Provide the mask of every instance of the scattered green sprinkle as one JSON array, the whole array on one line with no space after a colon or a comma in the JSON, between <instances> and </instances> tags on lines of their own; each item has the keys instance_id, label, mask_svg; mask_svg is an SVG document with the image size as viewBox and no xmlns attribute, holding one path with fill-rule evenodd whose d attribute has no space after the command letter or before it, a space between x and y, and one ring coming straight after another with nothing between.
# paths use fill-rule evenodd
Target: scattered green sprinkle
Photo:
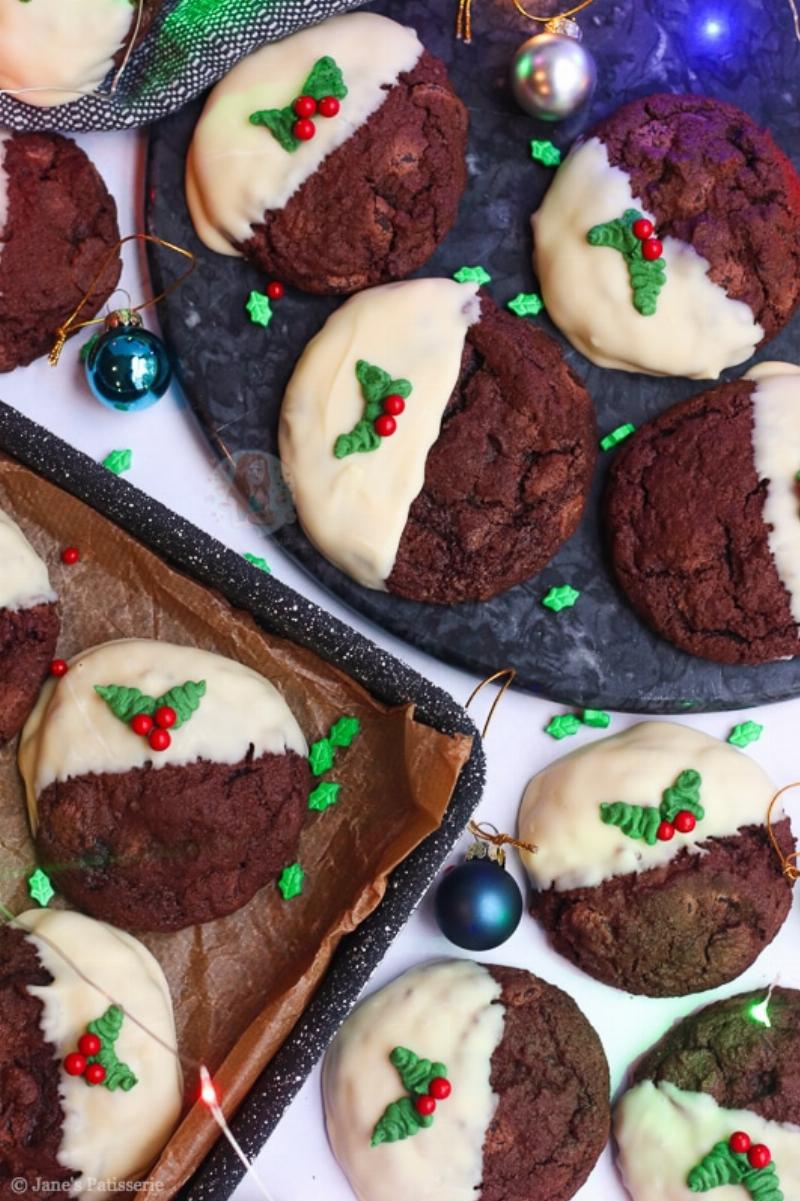
<instances>
[{"instance_id":1,"label":"scattered green sprinkle","mask_svg":"<svg viewBox=\"0 0 800 1201\"><path fill-rule=\"evenodd\" d=\"M309 764L314 775L318 777L333 766L335 753L334 746L328 738L323 738L312 744L309 754Z\"/></svg>"},{"instance_id":2,"label":"scattered green sprinkle","mask_svg":"<svg viewBox=\"0 0 800 1201\"><path fill-rule=\"evenodd\" d=\"M333 746L344 748L349 747L359 732L361 727L358 717L345 715L338 719L330 729L328 737Z\"/></svg>"},{"instance_id":3,"label":"scattered green sprinkle","mask_svg":"<svg viewBox=\"0 0 800 1201\"><path fill-rule=\"evenodd\" d=\"M310 794L308 800L308 808L312 810L321 812L338 802L341 784L329 781L322 781Z\"/></svg>"},{"instance_id":4,"label":"scattered green sprinkle","mask_svg":"<svg viewBox=\"0 0 800 1201\"><path fill-rule=\"evenodd\" d=\"M266 328L271 322L273 315L272 308L269 299L266 295L255 290L250 293L246 306L246 309L252 323Z\"/></svg>"},{"instance_id":5,"label":"scattered green sprinkle","mask_svg":"<svg viewBox=\"0 0 800 1201\"><path fill-rule=\"evenodd\" d=\"M31 898L37 902L41 907L46 907L55 894L55 891L48 876L41 868L37 868L28 879L28 888Z\"/></svg>"},{"instance_id":6,"label":"scattered green sprinkle","mask_svg":"<svg viewBox=\"0 0 800 1201\"><path fill-rule=\"evenodd\" d=\"M742 749L746 747L760 738L764 728L763 725L750 720L743 723L737 724L733 729L727 739L728 743Z\"/></svg>"},{"instance_id":7,"label":"scattered green sprinkle","mask_svg":"<svg viewBox=\"0 0 800 1201\"><path fill-rule=\"evenodd\" d=\"M517 315L521 317L538 315L543 309L543 302L540 296L536 293L520 293L507 303L507 307Z\"/></svg>"},{"instance_id":8,"label":"scattered green sprinkle","mask_svg":"<svg viewBox=\"0 0 800 1201\"><path fill-rule=\"evenodd\" d=\"M463 283L473 282L482 285L489 283L492 277L481 265L472 267L464 266L454 273L453 277L456 282Z\"/></svg>"},{"instance_id":9,"label":"scattered green sprinkle","mask_svg":"<svg viewBox=\"0 0 800 1201\"><path fill-rule=\"evenodd\" d=\"M581 720L585 725L596 728L606 728L610 725L611 719L610 714L605 711L593 709L584 709L581 716Z\"/></svg>"},{"instance_id":10,"label":"scattered green sprinkle","mask_svg":"<svg viewBox=\"0 0 800 1201\"><path fill-rule=\"evenodd\" d=\"M546 140L537 140L533 139L530 144L531 156L533 160L538 161L546 166L553 167L557 166L561 163L562 155L560 149L556 147L552 141Z\"/></svg>"},{"instance_id":11,"label":"scattered green sprinkle","mask_svg":"<svg viewBox=\"0 0 800 1201\"><path fill-rule=\"evenodd\" d=\"M246 552L245 552L243 556L251 565L268 574L271 574L271 569L265 558Z\"/></svg>"},{"instance_id":12,"label":"scattered green sprinkle","mask_svg":"<svg viewBox=\"0 0 800 1201\"><path fill-rule=\"evenodd\" d=\"M580 595L580 591L567 584L552 587L542 599L542 605L550 609L555 612L559 612L563 609L572 607L576 602Z\"/></svg>"},{"instance_id":13,"label":"scattered green sprinkle","mask_svg":"<svg viewBox=\"0 0 800 1201\"><path fill-rule=\"evenodd\" d=\"M278 887L284 900L290 900L302 893L303 882L305 874L299 863L295 863L283 869L278 881Z\"/></svg>"},{"instance_id":14,"label":"scattered green sprinkle","mask_svg":"<svg viewBox=\"0 0 800 1201\"><path fill-rule=\"evenodd\" d=\"M555 739L559 740L577 733L581 726L581 722L577 716L573 714L565 714L553 717L545 728L545 732Z\"/></svg>"},{"instance_id":15,"label":"scattered green sprinkle","mask_svg":"<svg viewBox=\"0 0 800 1201\"><path fill-rule=\"evenodd\" d=\"M600 440L600 446L603 451L611 450L635 432L635 424L628 422L617 427Z\"/></svg>"},{"instance_id":16,"label":"scattered green sprinkle","mask_svg":"<svg viewBox=\"0 0 800 1201\"><path fill-rule=\"evenodd\" d=\"M132 464L132 449L119 449L111 452L102 462L102 466L115 475L119 475L129 470Z\"/></svg>"}]
</instances>

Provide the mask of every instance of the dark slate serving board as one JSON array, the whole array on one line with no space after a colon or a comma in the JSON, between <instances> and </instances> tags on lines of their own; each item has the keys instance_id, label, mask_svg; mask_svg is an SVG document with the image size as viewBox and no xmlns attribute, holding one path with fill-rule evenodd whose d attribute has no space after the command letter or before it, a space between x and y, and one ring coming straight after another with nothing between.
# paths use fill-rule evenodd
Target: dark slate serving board
<instances>
[{"instance_id":1,"label":"dark slate serving board","mask_svg":"<svg viewBox=\"0 0 800 1201\"><path fill-rule=\"evenodd\" d=\"M598 502L610 454L604 454L582 528L541 575L485 604L444 607L418 604L360 588L323 560L287 516L286 504L272 480L277 422L282 392L302 348L340 301L291 293L279 305L268 331L249 323L242 308L251 288L264 288L265 277L244 263L206 252L193 233L183 199L183 164L199 105L195 104L157 125L150 136L148 230L197 252L200 261L194 277L162 305L161 317L187 395L230 474L281 546L320 582L366 617L437 657L484 675L509 664L516 667L520 686L562 702L656 713L735 708L781 699L800 692L800 660L753 668L725 667L690 658L654 636L635 617L613 584L602 550ZM415 26L428 46L448 63L456 87L470 108L469 186L456 227L421 274L449 275L461 265L482 263L494 277L489 289L499 303L536 287L530 264L529 217L548 185L551 172L529 159L529 139L550 136L564 149L590 124L626 100L657 90L703 92L736 102L768 128L800 168L800 44L795 40L788 0L599 0L580 18L587 43L598 61L599 86L589 110L568 124L543 126L516 109L507 85L507 68L515 48L534 30L515 14L510 0L475 0L475 40L469 47L453 39L455 1L398 0L369 7ZM601 433L629 420L637 424L706 386L682 380L667 381L597 369L565 344L566 356L586 382L596 403ZM800 315L759 357L800 361ZM582 590L576 606L557 615L541 607L540 599L551 586L565 581ZM180 261L157 249L150 254L156 289L180 272ZM544 315L537 320L555 334Z\"/></svg>"}]
</instances>

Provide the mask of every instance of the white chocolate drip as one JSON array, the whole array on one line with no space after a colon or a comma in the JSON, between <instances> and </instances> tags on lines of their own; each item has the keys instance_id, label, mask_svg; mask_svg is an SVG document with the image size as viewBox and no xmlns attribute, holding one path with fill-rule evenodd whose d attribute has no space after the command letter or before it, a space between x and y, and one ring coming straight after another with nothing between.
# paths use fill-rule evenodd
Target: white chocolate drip
<instances>
[{"instance_id":1,"label":"white chocolate drip","mask_svg":"<svg viewBox=\"0 0 800 1201\"><path fill-rule=\"evenodd\" d=\"M20 529L4 512L0 509L0 608L15 610L29 608L39 604L55 602L57 598L51 587L46 566L36 553ZM0 172L0 229L2 226L2 172Z\"/></svg>"}]
</instances>

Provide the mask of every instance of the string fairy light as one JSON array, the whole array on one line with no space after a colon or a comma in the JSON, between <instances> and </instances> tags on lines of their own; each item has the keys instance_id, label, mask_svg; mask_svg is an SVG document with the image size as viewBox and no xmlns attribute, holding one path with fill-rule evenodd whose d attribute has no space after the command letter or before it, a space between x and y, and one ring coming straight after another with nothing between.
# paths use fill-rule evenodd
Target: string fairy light
<instances>
[{"instance_id":1,"label":"string fairy light","mask_svg":"<svg viewBox=\"0 0 800 1201\"><path fill-rule=\"evenodd\" d=\"M227 1141L251 1177L256 1186L266 1201L272 1200L252 1161L248 1157L230 1129L219 1101L217 1090L207 1066L201 1063L199 1071L201 1083L200 1099L205 1104Z\"/></svg>"},{"instance_id":2,"label":"string fairy light","mask_svg":"<svg viewBox=\"0 0 800 1201\"><path fill-rule=\"evenodd\" d=\"M778 983L778 978L776 977L775 981L770 985L766 996L762 1001L756 1002L751 1005L748 1010L748 1017L753 1021L767 1028L771 1028L772 1024L769 1014L769 1007L773 993Z\"/></svg>"}]
</instances>

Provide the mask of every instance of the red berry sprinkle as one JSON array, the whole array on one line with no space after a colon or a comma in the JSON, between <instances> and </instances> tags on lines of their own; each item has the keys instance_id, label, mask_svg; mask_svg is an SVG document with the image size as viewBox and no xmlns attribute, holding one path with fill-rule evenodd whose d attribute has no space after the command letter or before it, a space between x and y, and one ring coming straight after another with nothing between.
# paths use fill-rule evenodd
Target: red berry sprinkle
<instances>
[{"instance_id":1,"label":"red berry sprinkle","mask_svg":"<svg viewBox=\"0 0 800 1201\"><path fill-rule=\"evenodd\" d=\"M297 117L302 118L309 118L315 115L318 107L317 102L314 98L308 95L301 95L293 102L293 109Z\"/></svg>"},{"instance_id":2,"label":"red berry sprinkle","mask_svg":"<svg viewBox=\"0 0 800 1201\"><path fill-rule=\"evenodd\" d=\"M148 738L149 745L155 751L165 751L171 744L171 738L169 734L166 730L159 728L155 728L151 732Z\"/></svg>"},{"instance_id":3,"label":"red berry sprinkle","mask_svg":"<svg viewBox=\"0 0 800 1201\"><path fill-rule=\"evenodd\" d=\"M154 716L155 724L163 730L170 729L176 724L177 716L176 711L171 706L161 706L155 710Z\"/></svg>"},{"instance_id":4,"label":"red berry sprinkle","mask_svg":"<svg viewBox=\"0 0 800 1201\"><path fill-rule=\"evenodd\" d=\"M661 258L663 251L663 244L659 239L652 237L642 242L642 255L648 261L653 261Z\"/></svg>"},{"instance_id":5,"label":"red berry sprinkle","mask_svg":"<svg viewBox=\"0 0 800 1201\"><path fill-rule=\"evenodd\" d=\"M436 1101L434 1097L429 1095L420 1095L415 1100L414 1104L417 1111L421 1116L430 1116L436 1111Z\"/></svg>"},{"instance_id":6,"label":"red berry sprinkle","mask_svg":"<svg viewBox=\"0 0 800 1201\"><path fill-rule=\"evenodd\" d=\"M66 565L75 565L80 559L80 552L78 548L73 546L68 546L62 551L61 558L62 562Z\"/></svg>"},{"instance_id":7,"label":"red berry sprinkle","mask_svg":"<svg viewBox=\"0 0 800 1201\"><path fill-rule=\"evenodd\" d=\"M666 821L661 821L657 831L657 838L661 841L669 841L674 837L675 831L675 827L670 823Z\"/></svg>"},{"instance_id":8,"label":"red berry sprinkle","mask_svg":"<svg viewBox=\"0 0 800 1201\"><path fill-rule=\"evenodd\" d=\"M130 724L134 733L141 737L147 737L152 730L154 725L153 720L148 714L142 713L135 715Z\"/></svg>"},{"instance_id":9,"label":"red berry sprinkle","mask_svg":"<svg viewBox=\"0 0 800 1201\"><path fill-rule=\"evenodd\" d=\"M748 1162L755 1169L760 1169L766 1167L771 1161L772 1157L769 1148L763 1144L756 1144L751 1147L747 1153Z\"/></svg>"},{"instance_id":10,"label":"red berry sprinkle","mask_svg":"<svg viewBox=\"0 0 800 1201\"><path fill-rule=\"evenodd\" d=\"M678 812L674 820L675 829L682 834L687 834L693 831L696 826L696 818L689 810L683 810Z\"/></svg>"},{"instance_id":11,"label":"red berry sprinkle","mask_svg":"<svg viewBox=\"0 0 800 1201\"><path fill-rule=\"evenodd\" d=\"M102 1040L96 1035L89 1033L82 1036L79 1040L78 1045L79 1050L82 1055L89 1058L97 1055L102 1048Z\"/></svg>"},{"instance_id":12,"label":"red berry sprinkle","mask_svg":"<svg viewBox=\"0 0 800 1201\"><path fill-rule=\"evenodd\" d=\"M745 1132L740 1131L735 1133L730 1137L729 1144L730 1148L733 1152L743 1154L747 1152L751 1146L751 1137Z\"/></svg>"},{"instance_id":13,"label":"red berry sprinkle","mask_svg":"<svg viewBox=\"0 0 800 1201\"><path fill-rule=\"evenodd\" d=\"M654 225L648 218L640 218L633 223L632 228L634 235L639 239L643 241L651 237L654 231Z\"/></svg>"},{"instance_id":14,"label":"red berry sprinkle","mask_svg":"<svg viewBox=\"0 0 800 1201\"><path fill-rule=\"evenodd\" d=\"M85 1073L85 1078L88 1084L94 1086L102 1084L106 1077L106 1070L100 1063L95 1063L88 1066Z\"/></svg>"},{"instance_id":15,"label":"red berry sprinkle","mask_svg":"<svg viewBox=\"0 0 800 1201\"><path fill-rule=\"evenodd\" d=\"M68 1075L77 1077L84 1075L87 1069L87 1061L85 1056L77 1052L74 1052L67 1055L64 1060L63 1066Z\"/></svg>"},{"instance_id":16,"label":"red berry sprinkle","mask_svg":"<svg viewBox=\"0 0 800 1201\"><path fill-rule=\"evenodd\" d=\"M389 437L395 433L397 426L395 418L388 414L383 414L376 419L374 423L374 428L377 434L381 437Z\"/></svg>"},{"instance_id":17,"label":"red berry sprinkle","mask_svg":"<svg viewBox=\"0 0 800 1201\"><path fill-rule=\"evenodd\" d=\"M340 102L336 97L328 96L320 100L318 108L320 115L326 118L331 118L336 116L340 110Z\"/></svg>"},{"instance_id":18,"label":"red berry sprinkle","mask_svg":"<svg viewBox=\"0 0 800 1201\"><path fill-rule=\"evenodd\" d=\"M385 413L395 417L401 414L405 408L405 402L402 396L398 394L391 394L386 397L383 402L383 409Z\"/></svg>"},{"instance_id":19,"label":"red berry sprinkle","mask_svg":"<svg viewBox=\"0 0 800 1201\"><path fill-rule=\"evenodd\" d=\"M309 119L300 119L294 123L292 132L295 138L300 141L309 141L315 136L316 128L313 122Z\"/></svg>"},{"instance_id":20,"label":"red berry sprinkle","mask_svg":"<svg viewBox=\"0 0 800 1201\"><path fill-rule=\"evenodd\" d=\"M280 281L270 281L266 288L266 293L269 299L273 301L277 301L283 298L285 294L285 287Z\"/></svg>"},{"instance_id":21,"label":"red berry sprinkle","mask_svg":"<svg viewBox=\"0 0 800 1201\"><path fill-rule=\"evenodd\" d=\"M429 1088L429 1095L437 1101L441 1101L447 1099L450 1095L452 1091L452 1086L449 1080L444 1077L435 1077L431 1082Z\"/></svg>"},{"instance_id":22,"label":"red berry sprinkle","mask_svg":"<svg viewBox=\"0 0 800 1201\"><path fill-rule=\"evenodd\" d=\"M68 670L68 662L62 659L54 659L50 665L50 674L55 677L59 678L64 676Z\"/></svg>"}]
</instances>

